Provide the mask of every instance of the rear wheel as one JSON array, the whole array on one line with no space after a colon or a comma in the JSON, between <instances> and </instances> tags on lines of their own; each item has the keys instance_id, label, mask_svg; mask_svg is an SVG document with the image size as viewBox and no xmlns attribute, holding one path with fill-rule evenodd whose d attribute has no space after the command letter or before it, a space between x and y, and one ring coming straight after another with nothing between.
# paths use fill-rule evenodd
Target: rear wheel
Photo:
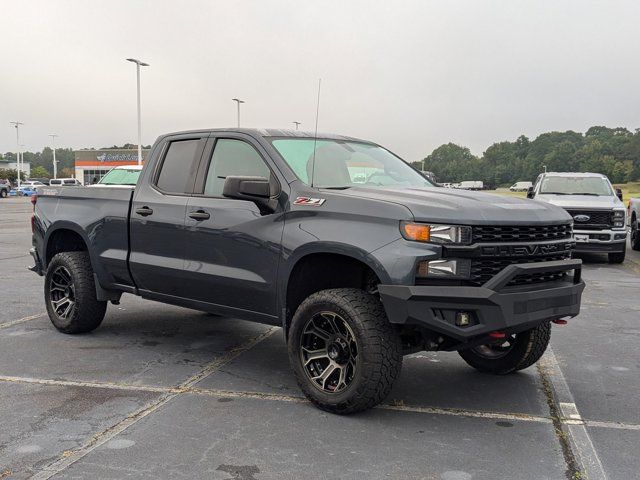
<instances>
[{"instance_id":1,"label":"rear wheel","mask_svg":"<svg viewBox=\"0 0 640 480\"><path fill-rule=\"evenodd\" d=\"M519 333L509 335L505 338L490 344L483 345L459 351L459 355L471 366L483 372L503 375L527 368L537 362L543 355L549 343L551 330L550 322L545 322L534 328Z\"/></svg>"},{"instance_id":2,"label":"rear wheel","mask_svg":"<svg viewBox=\"0 0 640 480\"><path fill-rule=\"evenodd\" d=\"M399 336L388 321L379 298L357 289L332 289L315 293L306 299L298 308L292 320L288 343L289 358L299 386L308 399L319 408L336 414L347 414L369 409L382 401L389 393L400 372L402 363L402 352Z\"/></svg>"},{"instance_id":3,"label":"rear wheel","mask_svg":"<svg viewBox=\"0 0 640 480\"><path fill-rule=\"evenodd\" d=\"M631 224L631 245L632 249L636 251L640 251L640 232L639 223L634 213Z\"/></svg>"},{"instance_id":4,"label":"rear wheel","mask_svg":"<svg viewBox=\"0 0 640 480\"><path fill-rule=\"evenodd\" d=\"M55 328L64 333L71 334L90 332L100 325L105 315L107 302L97 300L93 273L88 252L65 252L55 255L49 264L45 278L45 299L48 315Z\"/></svg>"},{"instance_id":5,"label":"rear wheel","mask_svg":"<svg viewBox=\"0 0 640 480\"><path fill-rule=\"evenodd\" d=\"M609 263L615 264L619 264L624 262L626 254L626 249L621 252L609 253L608 255L608 259Z\"/></svg>"}]
</instances>

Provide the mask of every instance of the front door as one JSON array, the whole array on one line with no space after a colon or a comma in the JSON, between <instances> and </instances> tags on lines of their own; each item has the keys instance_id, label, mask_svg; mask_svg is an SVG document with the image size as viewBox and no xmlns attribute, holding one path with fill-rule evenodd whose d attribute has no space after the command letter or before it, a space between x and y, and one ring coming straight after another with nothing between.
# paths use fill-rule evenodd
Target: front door
<instances>
[{"instance_id":1,"label":"front door","mask_svg":"<svg viewBox=\"0 0 640 480\"><path fill-rule=\"evenodd\" d=\"M202 162L200 173L204 181L201 192L197 192L188 200L185 226L188 232L188 246L185 256L186 285L193 299L217 305L273 317L277 316L276 305L276 282L283 224L280 213L262 213L255 203L243 200L229 199L222 196L224 181L227 176L257 176L271 179L273 174L259 151L259 145L252 144L250 138L213 138Z\"/></svg>"}]
</instances>

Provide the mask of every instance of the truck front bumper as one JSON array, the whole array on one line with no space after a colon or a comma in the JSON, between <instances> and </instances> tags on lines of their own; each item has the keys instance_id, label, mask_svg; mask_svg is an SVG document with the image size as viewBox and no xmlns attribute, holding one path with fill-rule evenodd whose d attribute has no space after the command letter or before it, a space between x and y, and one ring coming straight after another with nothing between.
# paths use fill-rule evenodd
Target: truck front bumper
<instances>
[{"instance_id":1,"label":"truck front bumper","mask_svg":"<svg viewBox=\"0 0 640 480\"><path fill-rule=\"evenodd\" d=\"M582 292L585 285L581 278L581 260L573 259L556 261L510 265L480 287L456 286L422 286L378 285L381 298L390 322L396 324L417 325L447 336L459 342L464 342L483 337L494 331L514 333L534 327L544 321L576 316L579 312ZM507 286L516 276L560 271L573 271L573 275L567 275L566 280L522 286ZM460 325L463 314L467 315L468 325Z\"/></svg>"},{"instance_id":2,"label":"truck front bumper","mask_svg":"<svg viewBox=\"0 0 640 480\"><path fill-rule=\"evenodd\" d=\"M574 230L574 234L576 241L574 252L612 253L625 251L627 234L626 230L601 230L597 231L593 230Z\"/></svg>"}]
</instances>

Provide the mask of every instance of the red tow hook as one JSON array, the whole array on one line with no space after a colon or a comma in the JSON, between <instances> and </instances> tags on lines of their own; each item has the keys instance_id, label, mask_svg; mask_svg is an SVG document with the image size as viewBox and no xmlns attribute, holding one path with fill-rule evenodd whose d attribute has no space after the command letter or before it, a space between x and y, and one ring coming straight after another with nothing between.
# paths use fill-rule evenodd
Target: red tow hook
<instances>
[{"instance_id":1,"label":"red tow hook","mask_svg":"<svg viewBox=\"0 0 640 480\"><path fill-rule=\"evenodd\" d=\"M567 320L563 319L556 319L552 320L553 323L559 325L565 325L569 322Z\"/></svg>"},{"instance_id":2,"label":"red tow hook","mask_svg":"<svg viewBox=\"0 0 640 480\"><path fill-rule=\"evenodd\" d=\"M502 339L506 337L506 334L503 332L499 331L489 332L488 336L493 339Z\"/></svg>"}]
</instances>

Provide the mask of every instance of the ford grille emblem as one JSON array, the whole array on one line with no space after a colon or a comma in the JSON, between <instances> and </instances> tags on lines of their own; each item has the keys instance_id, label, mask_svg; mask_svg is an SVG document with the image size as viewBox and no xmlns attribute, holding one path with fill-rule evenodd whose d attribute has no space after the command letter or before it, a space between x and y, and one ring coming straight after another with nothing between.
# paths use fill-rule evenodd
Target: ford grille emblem
<instances>
[{"instance_id":1,"label":"ford grille emblem","mask_svg":"<svg viewBox=\"0 0 640 480\"><path fill-rule=\"evenodd\" d=\"M589 221L591 217L589 215L585 215L579 214L581 215L576 215L573 217L575 221L580 222L585 222Z\"/></svg>"}]
</instances>

